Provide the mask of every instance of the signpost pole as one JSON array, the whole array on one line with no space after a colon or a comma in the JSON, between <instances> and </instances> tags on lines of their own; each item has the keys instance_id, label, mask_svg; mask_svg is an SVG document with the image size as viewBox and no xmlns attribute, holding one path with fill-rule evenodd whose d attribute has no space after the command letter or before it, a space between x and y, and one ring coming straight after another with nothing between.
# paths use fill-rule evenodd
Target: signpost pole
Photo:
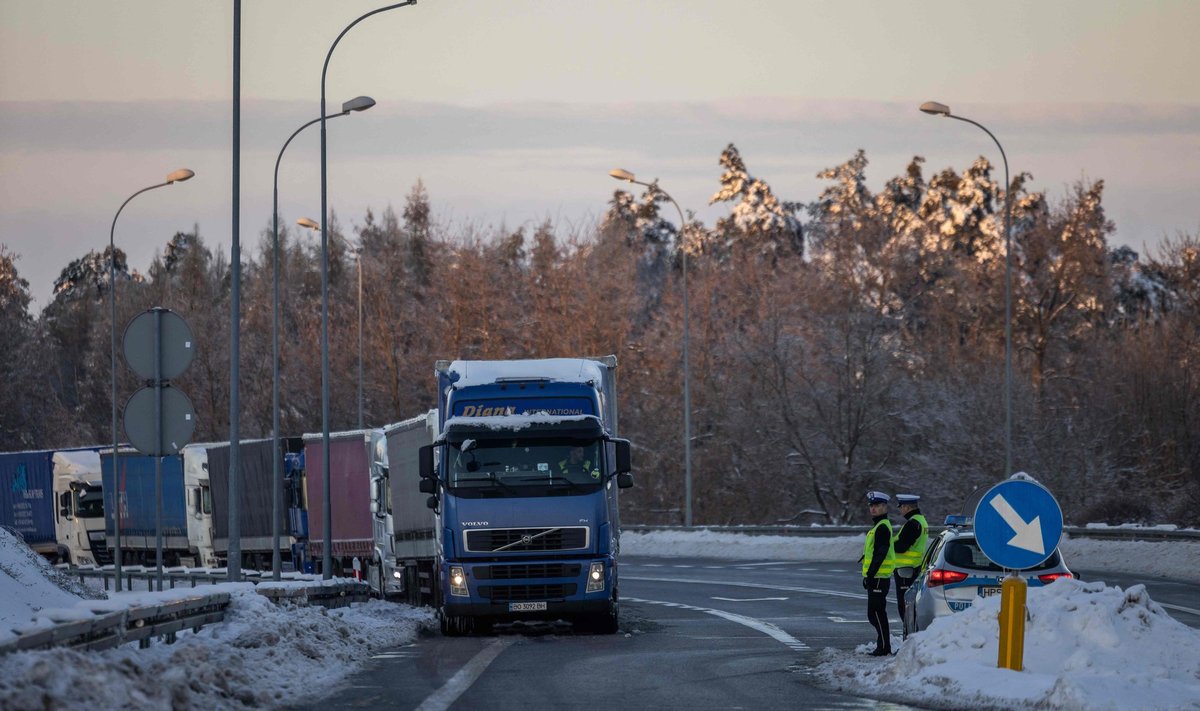
<instances>
[{"instance_id":1,"label":"signpost pole","mask_svg":"<svg viewBox=\"0 0 1200 711\"><path fill-rule=\"evenodd\" d=\"M155 466L155 497L156 513L155 520L156 542L156 568L157 590L163 591L163 558L162 517L163 509L162 486L162 458L163 404L162 381L162 308L156 306L153 310L154 316L154 365L155 413L155 450L154 454Z\"/></svg>"},{"instance_id":2,"label":"signpost pole","mask_svg":"<svg viewBox=\"0 0 1200 711\"><path fill-rule=\"evenodd\" d=\"M999 618L1000 635L998 653L998 667L1019 671L1023 671L1023 649L1026 613L1027 584L1021 576L1013 571L1004 580L1001 587L1001 608Z\"/></svg>"}]
</instances>

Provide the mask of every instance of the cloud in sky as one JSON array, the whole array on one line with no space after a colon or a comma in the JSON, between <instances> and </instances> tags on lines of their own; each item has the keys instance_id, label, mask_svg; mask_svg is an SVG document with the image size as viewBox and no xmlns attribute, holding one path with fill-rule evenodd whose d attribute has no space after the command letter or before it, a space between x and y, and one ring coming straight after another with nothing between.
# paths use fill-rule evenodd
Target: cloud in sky
<instances>
[{"instance_id":1,"label":"cloud in sky","mask_svg":"<svg viewBox=\"0 0 1200 711\"><path fill-rule=\"evenodd\" d=\"M990 138L968 125L919 114L913 102L763 98L681 102L505 103L471 106L429 102L383 103L367 112L329 121L330 203L344 223L359 223L367 208L400 207L416 179L425 181L439 217L459 224L516 226L549 218L567 229L584 229L601 214L617 185L606 173L618 166L661 181L686 210L696 210L710 225L725 209L707 206L721 172L716 160L727 143L738 145L752 173L766 179L783 199L811 202L823 187L815 173L866 150L869 184L874 189L901 172L915 154L926 157L926 176L949 166L960 171L979 154L1000 162ZM175 231L198 225L209 242L228 251L231 232L231 112L228 102L0 102L0 195L0 241L22 256L17 265L41 305L48 299L52 281L69 260L106 245L113 212L130 193L185 165L197 172L195 180L142 196L122 214L116 240L140 270ZM1077 179L1105 179L1108 212L1119 228L1114 241L1141 249L1165 236L1200 228L1194 195L1200 170L1200 106L1172 104L962 104L953 110L986 124L1004 144L1013 170L1033 173L1033 187L1058 198ZM291 132L318 113L314 102L252 100L243 102L240 227L243 250L252 249L269 223L272 173L278 150ZM281 213L287 221L319 212L319 130L315 125L293 141L280 169Z\"/></svg>"}]
</instances>

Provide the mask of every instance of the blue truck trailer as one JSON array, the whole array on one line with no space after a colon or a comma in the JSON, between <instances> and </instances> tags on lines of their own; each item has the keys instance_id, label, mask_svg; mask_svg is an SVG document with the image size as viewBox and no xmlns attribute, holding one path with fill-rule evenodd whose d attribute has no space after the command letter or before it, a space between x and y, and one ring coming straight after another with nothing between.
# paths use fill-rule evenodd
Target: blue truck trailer
<instances>
[{"instance_id":1,"label":"blue truck trailer","mask_svg":"<svg viewBox=\"0 0 1200 711\"><path fill-rule=\"evenodd\" d=\"M106 563L105 537L102 524L103 510L98 453L96 448L61 449L0 453L0 525L20 535L27 545L53 562L81 564Z\"/></svg>"},{"instance_id":2,"label":"blue truck trailer","mask_svg":"<svg viewBox=\"0 0 1200 711\"><path fill-rule=\"evenodd\" d=\"M439 389L438 417L440 433L436 441L419 449L419 486L437 517L434 597L444 635L455 636L489 629L494 623L530 619L566 620L592 632L611 633L618 631L620 537L618 491L633 485L629 441L617 438L616 357L502 361L439 361L435 366Z\"/></svg>"},{"instance_id":3,"label":"blue truck trailer","mask_svg":"<svg viewBox=\"0 0 1200 711\"><path fill-rule=\"evenodd\" d=\"M155 457L143 455L135 450L122 448L118 453L118 472L114 474L112 451L101 450L101 460L107 540L111 551L117 524L121 530L122 563L154 565L156 561L156 524ZM178 565L186 558L195 561L198 551L189 545L187 525L187 501L185 495L182 456L178 454L162 457L162 528L164 565Z\"/></svg>"}]
</instances>

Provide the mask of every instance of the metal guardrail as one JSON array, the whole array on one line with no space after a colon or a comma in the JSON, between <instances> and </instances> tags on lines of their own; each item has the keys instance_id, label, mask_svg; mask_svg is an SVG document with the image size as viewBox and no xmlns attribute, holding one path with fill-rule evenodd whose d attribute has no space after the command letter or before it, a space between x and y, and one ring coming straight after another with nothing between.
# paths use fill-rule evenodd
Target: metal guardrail
<instances>
[{"instance_id":1,"label":"metal guardrail","mask_svg":"<svg viewBox=\"0 0 1200 711\"><path fill-rule=\"evenodd\" d=\"M173 589L180 587L196 588L198 585L228 583L227 571L220 569L197 569L184 567L164 568L163 572L164 586ZM104 591L109 591L111 582L115 579L115 569L114 565L100 566L76 566L59 565L54 566L65 574L79 578L81 583L89 578L102 580ZM157 582L158 576L155 568L124 565L121 571L121 577L127 590L132 590L134 581L143 581L149 584ZM255 583L269 581L270 572L250 570L242 570L243 581ZM281 576L284 581L306 580L315 581L321 580L320 576L298 573L285 573Z\"/></svg>"},{"instance_id":2,"label":"metal guardrail","mask_svg":"<svg viewBox=\"0 0 1200 711\"><path fill-rule=\"evenodd\" d=\"M0 654L17 651L61 647L81 649L105 649L136 640L142 648L148 646L153 637L165 637L168 643L173 642L178 631L190 628L197 632L203 625L223 620L231 598L227 592L194 596L153 605L137 606L119 610L110 610L99 606L89 610L95 617L79 619L80 608L44 611L38 619L54 622L52 626L17 630L19 636L0 645Z\"/></svg>"},{"instance_id":3,"label":"metal guardrail","mask_svg":"<svg viewBox=\"0 0 1200 711\"><path fill-rule=\"evenodd\" d=\"M63 647L82 649L105 649L136 641L140 647L147 647L153 638L162 637L168 643L174 643L177 632L190 628L197 633L204 625L223 621L230 602L230 594L226 592L194 594L181 599L117 610L106 609L98 600L96 606L43 610L30 627L15 630L17 637L0 643L0 655L16 651ZM277 604L318 605L333 609L369 600L372 589L363 581L341 581L324 583L317 577L292 574L291 580L311 581L313 585L295 586L265 586L255 590ZM179 583L195 588L199 584L228 582L223 571L190 572L184 568L164 572L164 581L169 579L172 590ZM116 574L110 565L106 568L67 568L63 571L81 578L103 578L107 591L108 581ZM122 569L122 576L132 585L133 580L157 581L156 571L135 567ZM255 571L246 571L247 583L273 582ZM80 619L81 614L91 612L93 616Z\"/></svg>"},{"instance_id":4,"label":"metal guardrail","mask_svg":"<svg viewBox=\"0 0 1200 711\"><path fill-rule=\"evenodd\" d=\"M370 586L363 582L340 582L317 586L295 587L267 587L258 589L258 593L277 603L289 602L300 605L318 604L331 609L350 605L351 603L368 601L371 596Z\"/></svg>"},{"instance_id":5,"label":"metal guardrail","mask_svg":"<svg viewBox=\"0 0 1200 711\"><path fill-rule=\"evenodd\" d=\"M624 524L621 529L627 532L646 533L656 531L710 531L724 533L736 533L748 535L763 535L809 537L831 537L866 534L867 526L808 526L752 525L699 526ZM1070 526L1063 529L1068 538L1146 541L1200 541L1200 530L1191 529L1141 528L1096 527L1078 527ZM944 530L945 526L930 525L930 531L937 532Z\"/></svg>"}]
</instances>

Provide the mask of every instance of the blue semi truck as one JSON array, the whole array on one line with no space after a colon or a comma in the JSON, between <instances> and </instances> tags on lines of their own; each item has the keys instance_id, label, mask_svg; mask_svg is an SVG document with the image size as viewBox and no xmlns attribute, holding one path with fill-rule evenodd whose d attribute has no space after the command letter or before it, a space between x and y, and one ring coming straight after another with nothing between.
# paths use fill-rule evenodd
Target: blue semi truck
<instances>
[{"instance_id":1,"label":"blue semi truck","mask_svg":"<svg viewBox=\"0 0 1200 711\"><path fill-rule=\"evenodd\" d=\"M54 562L78 564L106 564L110 562L105 545L98 448L61 449L0 453L0 525L19 535L34 550Z\"/></svg>"},{"instance_id":2,"label":"blue semi truck","mask_svg":"<svg viewBox=\"0 0 1200 711\"><path fill-rule=\"evenodd\" d=\"M612 633L618 630L619 600L618 560L620 545L618 491L633 485L629 441L617 438L616 357L504 361L439 361L435 366L439 389L439 438L419 450L419 490L430 495L427 504L437 513L434 598L444 635L453 636L485 631L494 623L530 619L567 620L588 631Z\"/></svg>"},{"instance_id":3,"label":"blue semi truck","mask_svg":"<svg viewBox=\"0 0 1200 711\"><path fill-rule=\"evenodd\" d=\"M107 544L111 554L115 540L116 527L120 525L123 564L155 565L156 560L156 531L155 458L125 447L118 451L118 472L113 472L112 448L100 452L103 481L104 508ZM176 566L185 561L197 563L198 550L189 543L187 523L187 503L184 486L184 469L181 454L162 457L162 535L165 566Z\"/></svg>"}]
</instances>

